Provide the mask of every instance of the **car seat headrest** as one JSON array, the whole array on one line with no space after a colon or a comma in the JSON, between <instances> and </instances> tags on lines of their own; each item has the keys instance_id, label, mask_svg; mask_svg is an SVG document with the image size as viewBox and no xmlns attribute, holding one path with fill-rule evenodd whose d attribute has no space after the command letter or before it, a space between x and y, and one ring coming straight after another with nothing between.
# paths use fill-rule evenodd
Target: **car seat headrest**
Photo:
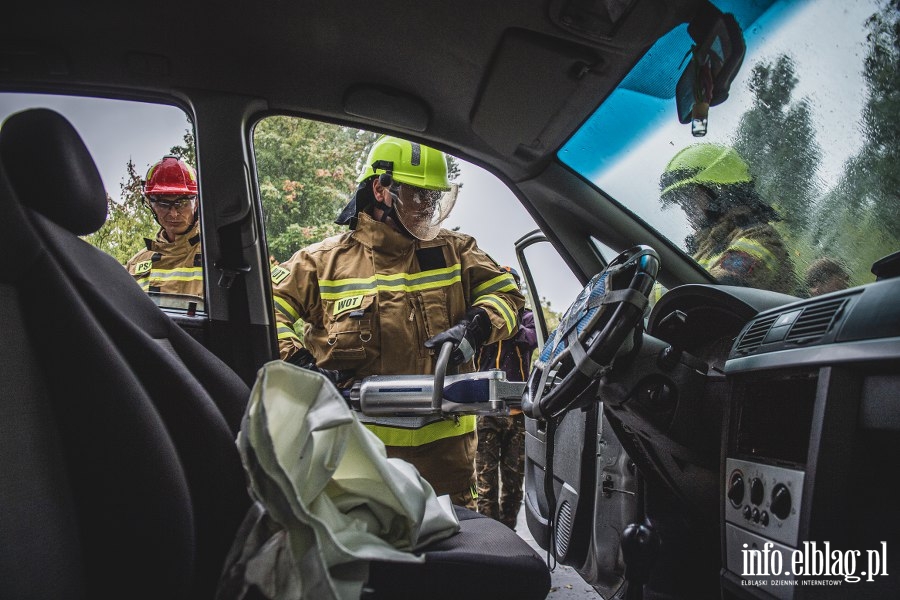
<instances>
[{"instance_id":1,"label":"car seat headrest","mask_svg":"<svg viewBox=\"0 0 900 600\"><path fill-rule=\"evenodd\" d=\"M92 157L79 134L64 116L50 109L32 109L10 115L0 128L0 156L9 181L22 204L39 212L59 225L78 235L92 234L104 224L107 214L107 196L99 173Z\"/></svg>"}]
</instances>

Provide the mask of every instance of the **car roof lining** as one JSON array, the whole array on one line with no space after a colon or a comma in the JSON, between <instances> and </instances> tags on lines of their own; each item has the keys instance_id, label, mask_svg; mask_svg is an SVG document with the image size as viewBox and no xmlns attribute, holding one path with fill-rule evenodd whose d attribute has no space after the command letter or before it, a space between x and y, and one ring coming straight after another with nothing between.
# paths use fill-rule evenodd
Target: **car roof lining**
<instances>
[{"instance_id":1,"label":"car roof lining","mask_svg":"<svg viewBox=\"0 0 900 600\"><path fill-rule=\"evenodd\" d=\"M585 120L659 36L689 17L700 0L563 0L520 2L514 12L479 0L409 3L387 0L369 14L349 15L342 4L214 5L194 2L179 6L184 18L165 18L165 35L160 35L161 18L134 18L158 13L158 5L140 1L109 5L101 14L89 16L60 1L53 7L23 3L12 8L0 40L0 87L44 85L61 91L112 86L125 93L181 96L190 89L262 99L273 112L319 114L330 120L412 134L492 165L517 181L540 172L578 123ZM431 64L440 64L441 80L436 80Z\"/></svg>"}]
</instances>

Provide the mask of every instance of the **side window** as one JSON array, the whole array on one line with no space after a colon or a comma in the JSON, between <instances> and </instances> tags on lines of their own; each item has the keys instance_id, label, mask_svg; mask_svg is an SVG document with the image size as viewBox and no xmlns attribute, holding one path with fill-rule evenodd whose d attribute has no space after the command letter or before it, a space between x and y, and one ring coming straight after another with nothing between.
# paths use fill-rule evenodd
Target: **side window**
<instances>
[{"instance_id":1,"label":"side window","mask_svg":"<svg viewBox=\"0 0 900 600\"><path fill-rule=\"evenodd\" d=\"M298 250L333 235L346 231L347 227L333 222L347 204L357 187L357 179L366 167L365 160L371 147L379 137L377 133L294 117L276 116L262 119L254 128L253 143L265 221L265 229L274 281L284 274L277 265L288 260ZM460 187L451 212L441 226L446 229L457 230L474 237L480 247L499 264L516 267L515 241L537 226L512 193L497 177L475 165L449 155L449 179ZM303 322L294 322L293 333L302 338Z\"/></svg>"},{"instance_id":2,"label":"side window","mask_svg":"<svg viewBox=\"0 0 900 600\"><path fill-rule=\"evenodd\" d=\"M0 122L15 113L32 108L49 108L66 117L79 133L94 158L107 193L108 215L106 223L97 231L84 239L113 257L133 273L137 282L161 306L187 312L203 311L204 292L201 245L196 224L199 213L198 184L195 170L195 151L193 127L185 112L175 106L95 98L34 94L2 93L0 97ZM168 156L172 156L156 172L153 202L146 201L144 181L149 170Z\"/></svg>"},{"instance_id":3,"label":"side window","mask_svg":"<svg viewBox=\"0 0 900 600\"><path fill-rule=\"evenodd\" d=\"M537 302L541 307L541 314L536 320L539 340L538 353L551 332L557 327L562 316L576 298L583 287L571 270L549 241L544 240L525 246L522 250L527 269L533 278L534 286L528 291L529 302Z\"/></svg>"}]
</instances>

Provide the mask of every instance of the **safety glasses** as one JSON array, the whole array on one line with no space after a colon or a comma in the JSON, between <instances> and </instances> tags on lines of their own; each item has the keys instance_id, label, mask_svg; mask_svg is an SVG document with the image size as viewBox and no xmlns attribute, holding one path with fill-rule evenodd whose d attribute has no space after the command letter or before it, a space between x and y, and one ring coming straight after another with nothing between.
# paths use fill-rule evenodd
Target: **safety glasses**
<instances>
[{"instance_id":1,"label":"safety glasses","mask_svg":"<svg viewBox=\"0 0 900 600\"><path fill-rule=\"evenodd\" d=\"M436 207L447 192L440 190L430 190L407 184L398 183L394 182L390 187L390 191L393 196L410 211L422 211L433 212Z\"/></svg>"},{"instance_id":2,"label":"safety glasses","mask_svg":"<svg viewBox=\"0 0 900 600\"><path fill-rule=\"evenodd\" d=\"M189 207L193 208L193 203L197 197L188 195L186 196L174 197L151 196L148 198L152 205L161 209L166 210L174 209L178 211L183 211Z\"/></svg>"}]
</instances>

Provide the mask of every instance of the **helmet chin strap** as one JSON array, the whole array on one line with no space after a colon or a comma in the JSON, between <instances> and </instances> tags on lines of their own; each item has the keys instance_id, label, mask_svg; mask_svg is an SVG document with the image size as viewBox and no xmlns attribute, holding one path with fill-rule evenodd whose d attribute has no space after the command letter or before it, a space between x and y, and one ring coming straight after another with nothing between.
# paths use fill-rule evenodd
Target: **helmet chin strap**
<instances>
[{"instance_id":1,"label":"helmet chin strap","mask_svg":"<svg viewBox=\"0 0 900 600\"><path fill-rule=\"evenodd\" d=\"M399 198L392 190L393 180L391 173L385 173L380 175L378 180L380 185L390 194L393 199L391 205L386 204L376 193L374 196L374 204L382 213L379 221L386 224L391 225L386 221L390 218L393 222L393 226L402 233L410 237L413 237L399 219L395 208Z\"/></svg>"},{"instance_id":2,"label":"helmet chin strap","mask_svg":"<svg viewBox=\"0 0 900 600\"><path fill-rule=\"evenodd\" d=\"M378 209L382 211L382 215L379 220L383 223L386 223L388 218L392 218L395 222L399 221L396 215L395 203L397 202L397 195L392 192L389 187L385 187L391 195L393 199L391 206L387 204L376 195L374 203Z\"/></svg>"}]
</instances>

